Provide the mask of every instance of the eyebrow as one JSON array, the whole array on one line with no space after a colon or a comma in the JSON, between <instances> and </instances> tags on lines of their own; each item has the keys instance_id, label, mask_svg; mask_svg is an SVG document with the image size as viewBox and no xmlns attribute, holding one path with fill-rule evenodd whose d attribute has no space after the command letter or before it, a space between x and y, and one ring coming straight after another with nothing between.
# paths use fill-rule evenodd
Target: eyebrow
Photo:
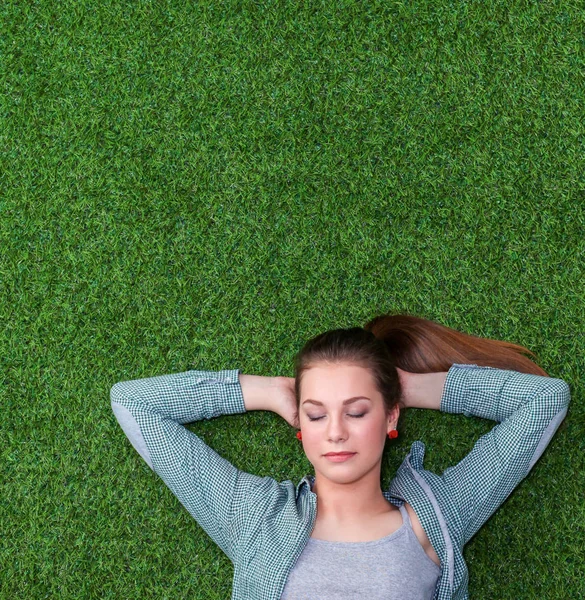
<instances>
[{"instance_id":1,"label":"eyebrow","mask_svg":"<svg viewBox=\"0 0 585 600\"><path fill-rule=\"evenodd\" d=\"M342 404L345 405L355 402L362 399L370 401L370 399L366 397L362 396L356 396L358 397L354 397L344 400ZM316 400L311 399L307 399L301 404L311 403L316 405L323 406L323 403Z\"/></svg>"}]
</instances>

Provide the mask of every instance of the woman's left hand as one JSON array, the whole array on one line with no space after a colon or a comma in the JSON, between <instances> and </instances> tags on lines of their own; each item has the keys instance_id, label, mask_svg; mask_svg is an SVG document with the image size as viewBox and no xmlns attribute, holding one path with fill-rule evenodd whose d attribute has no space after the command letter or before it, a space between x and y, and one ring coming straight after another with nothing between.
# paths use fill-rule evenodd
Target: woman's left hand
<instances>
[{"instance_id":1,"label":"woman's left hand","mask_svg":"<svg viewBox=\"0 0 585 600\"><path fill-rule=\"evenodd\" d=\"M396 367L395 367L398 374L400 383L401 391L401 403L404 408L408 407L408 398L410 378L408 377L413 374Z\"/></svg>"}]
</instances>

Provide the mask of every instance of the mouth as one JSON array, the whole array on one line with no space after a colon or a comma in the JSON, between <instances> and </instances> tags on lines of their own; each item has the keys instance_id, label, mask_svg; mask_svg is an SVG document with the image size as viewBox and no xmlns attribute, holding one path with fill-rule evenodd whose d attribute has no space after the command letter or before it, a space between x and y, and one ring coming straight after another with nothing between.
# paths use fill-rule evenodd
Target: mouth
<instances>
[{"instance_id":1,"label":"mouth","mask_svg":"<svg viewBox=\"0 0 585 600\"><path fill-rule=\"evenodd\" d=\"M350 453L344 452L346 453L329 453L323 456L331 462L340 463L348 461L357 453Z\"/></svg>"},{"instance_id":2,"label":"mouth","mask_svg":"<svg viewBox=\"0 0 585 600\"><path fill-rule=\"evenodd\" d=\"M355 454L354 452L341 452L337 453L333 452L331 452L324 455L325 456L347 456Z\"/></svg>"}]
</instances>

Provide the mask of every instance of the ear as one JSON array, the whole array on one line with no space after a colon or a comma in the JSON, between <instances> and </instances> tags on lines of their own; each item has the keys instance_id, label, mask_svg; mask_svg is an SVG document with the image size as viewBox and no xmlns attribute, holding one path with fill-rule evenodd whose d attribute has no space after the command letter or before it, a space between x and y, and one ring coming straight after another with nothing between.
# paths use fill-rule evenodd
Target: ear
<instances>
[{"instance_id":1,"label":"ear","mask_svg":"<svg viewBox=\"0 0 585 600\"><path fill-rule=\"evenodd\" d=\"M388 430L396 429L400 414L400 408L398 404L395 405L395 406L389 414L387 424L388 422Z\"/></svg>"}]
</instances>

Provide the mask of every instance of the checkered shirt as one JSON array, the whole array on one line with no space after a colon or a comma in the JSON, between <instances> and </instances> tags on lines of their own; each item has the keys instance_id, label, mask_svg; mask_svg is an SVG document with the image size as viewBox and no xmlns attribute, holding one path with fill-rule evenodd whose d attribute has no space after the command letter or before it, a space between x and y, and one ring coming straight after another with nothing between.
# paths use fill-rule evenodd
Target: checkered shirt
<instances>
[{"instance_id":1,"label":"checkered shirt","mask_svg":"<svg viewBox=\"0 0 585 600\"><path fill-rule=\"evenodd\" d=\"M195 370L116 383L111 389L111 403L117 418L123 412L134 424L125 431L138 451L210 537L226 554L234 565L232 600L280 600L288 576L309 539L315 522L317 497L310 489L315 477L307 475L295 486L291 480L279 482L270 477L260 477L236 468L183 425L198 420L246 412L237 368L217 371ZM467 456L438 475L423 468L425 445L419 441L414 442L383 496L398 507L406 501L411 505L441 561L442 572L435 589L434 600L468 599L468 570L462 555L464 546L526 476L541 455L565 416L570 399L569 386L564 380L475 365L454 364L448 372L441 398L440 411L494 420L498 423L477 441Z\"/></svg>"}]
</instances>

